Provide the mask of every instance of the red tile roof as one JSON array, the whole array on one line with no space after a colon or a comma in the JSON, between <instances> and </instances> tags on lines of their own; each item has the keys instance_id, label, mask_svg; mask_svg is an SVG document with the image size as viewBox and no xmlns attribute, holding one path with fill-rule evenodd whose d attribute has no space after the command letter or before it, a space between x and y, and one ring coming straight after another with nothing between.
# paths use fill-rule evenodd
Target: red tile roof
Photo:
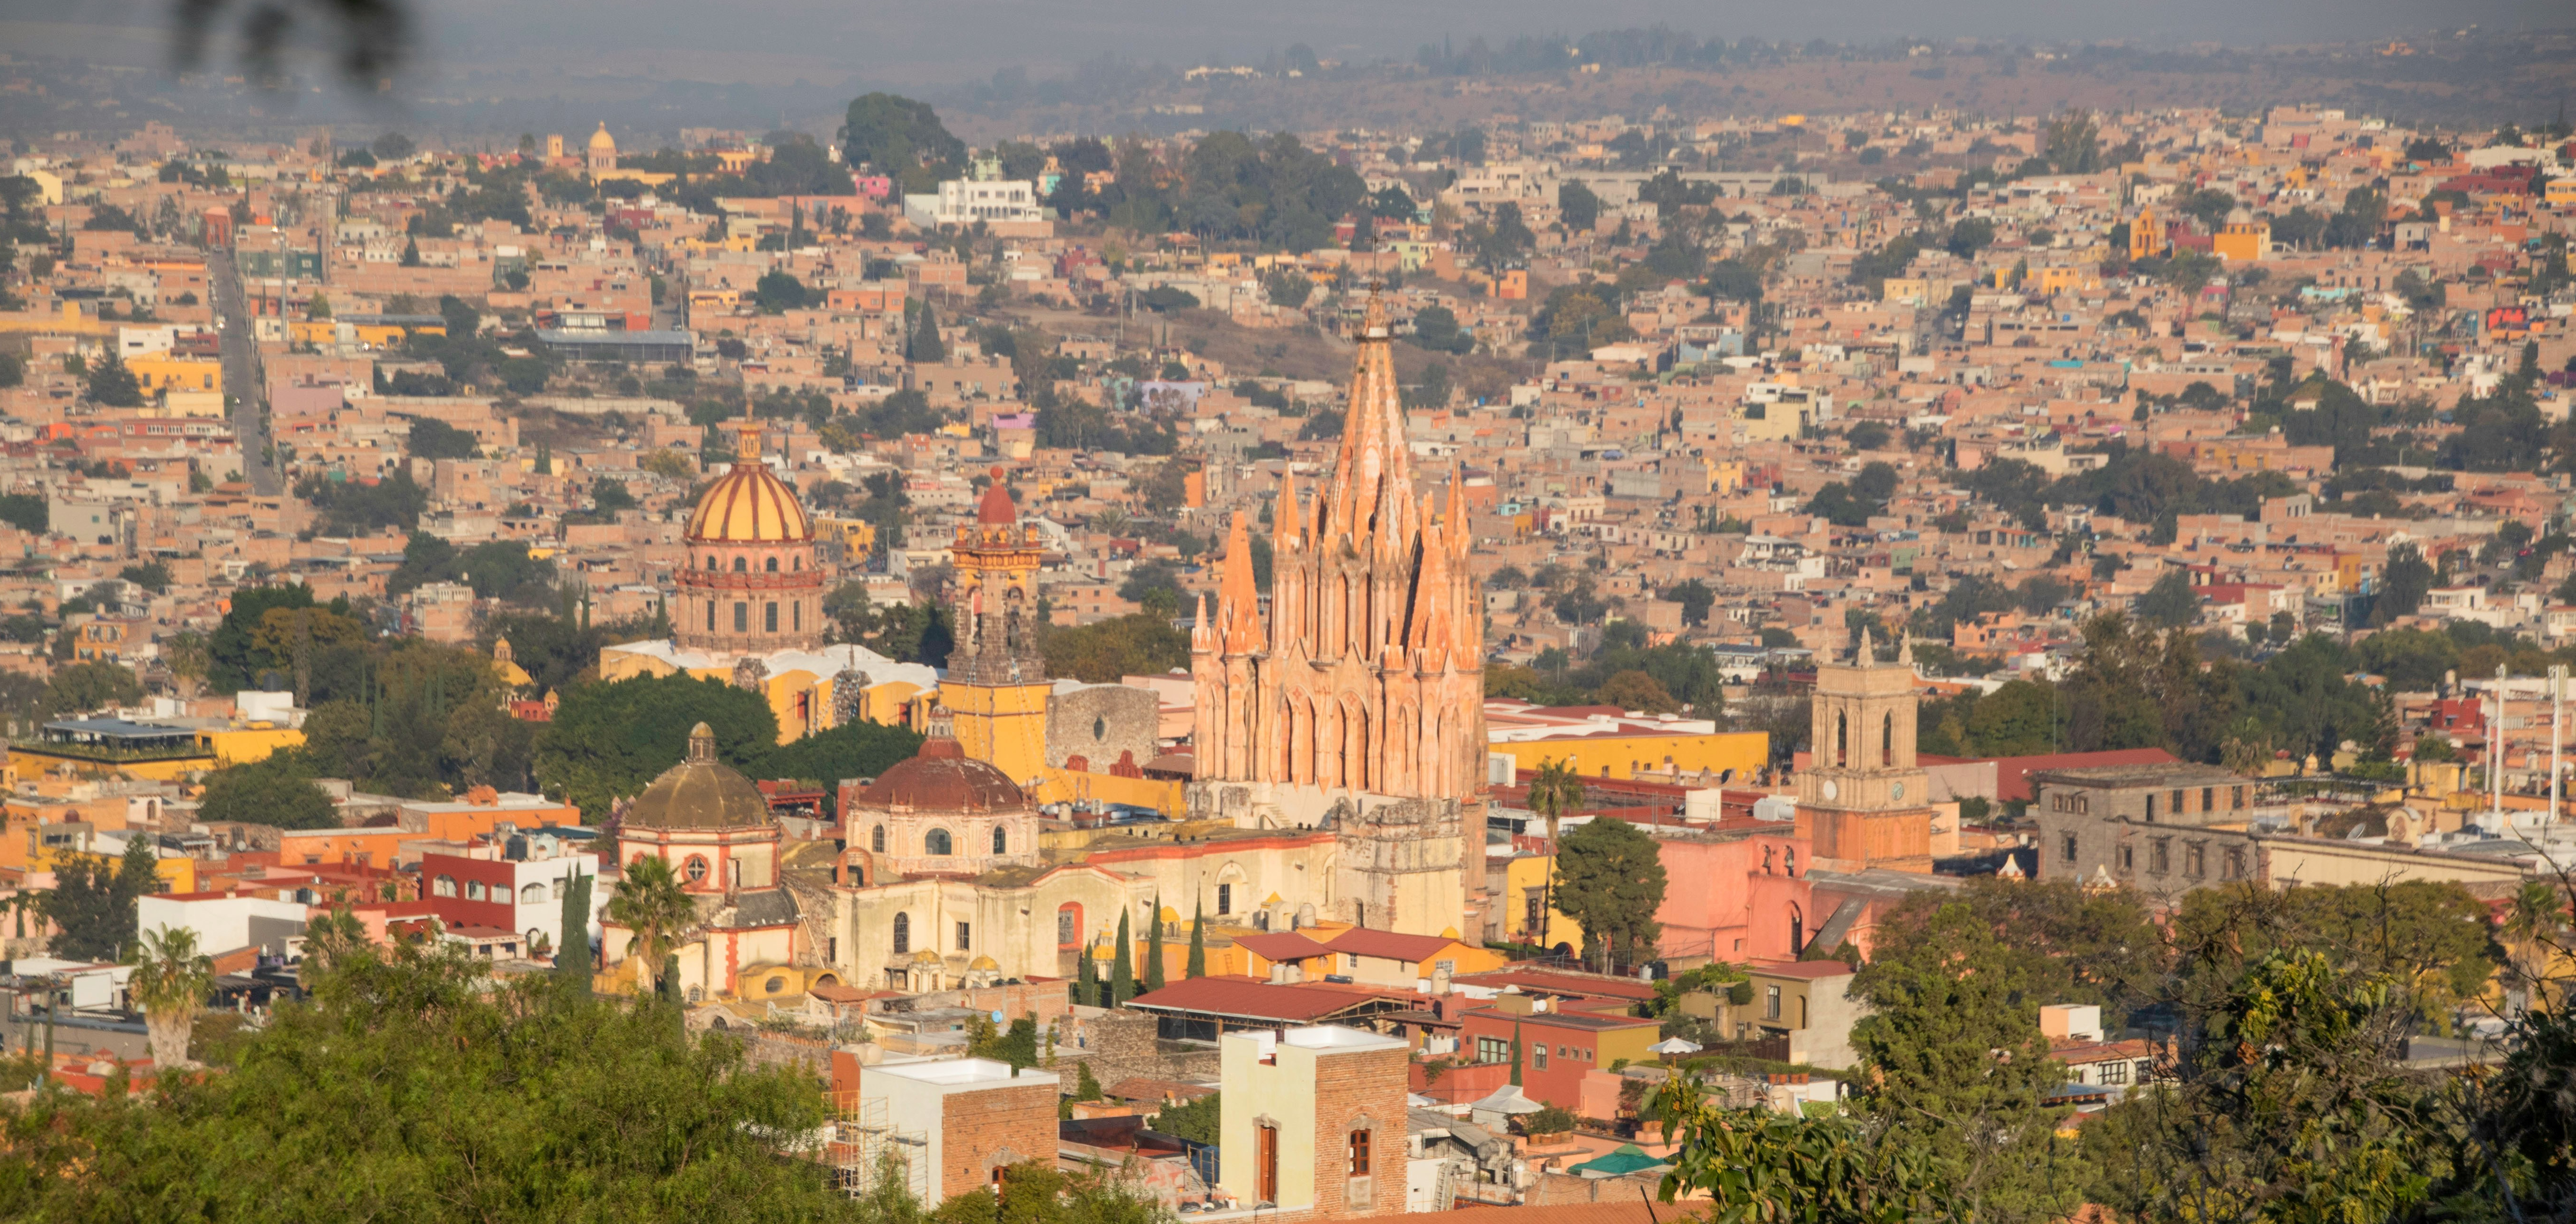
<instances>
[{"instance_id":1,"label":"red tile roof","mask_svg":"<svg viewBox=\"0 0 2576 1224\"><path fill-rule=\"evenodd\" d=\"M1270 932L1246 936L1238 936L1233 940L1236 944L1267 960L1274 962L1289 962L1327 954L1328 948L1303 934L1295 932Z\"/></svg>"},{"instance_id":2,"label":"red tile roof","mask_svg":"<svg viewBox=\"0 0 2576 1224\"><path fill-rule=\"evenodd\" d=\"M1242 977L1207 977L1168 983L1163 989L1136 996L1128 1005L1140 1008L1255 1020L1312 1023L1378 999L1418 1004L1422 998L1409 991L1320 983L1273 984Z\"/></svg>"},{"instance_id":3,"label":"red tile roof","mask_svg":"<svg viewBox=\"0 0 2576 1224\"><path fill-rule=\"evenodd\" d=\"M1376 929L1355 927L1340 932L1323 945L1334 952L1419 963L1458 945L1459 940L1435 936L1410 935Z\"/></svg>"},{"instance_id":4,"label":"red tile roof","mask_svg":"<svg viewBox=\"0 0 2576 1224\"><path fill-rule=\"evenodd\" d=\"M1498 989L1504 986L1519 986L1524 992L1557 995L1602 997L1640 1002L1653 999L1656 993L1650 984L1623 977L1559 972L1514 966L1499 970L1464 976L1458 979L1459 983Z\"/></svg>"}]
</instances>

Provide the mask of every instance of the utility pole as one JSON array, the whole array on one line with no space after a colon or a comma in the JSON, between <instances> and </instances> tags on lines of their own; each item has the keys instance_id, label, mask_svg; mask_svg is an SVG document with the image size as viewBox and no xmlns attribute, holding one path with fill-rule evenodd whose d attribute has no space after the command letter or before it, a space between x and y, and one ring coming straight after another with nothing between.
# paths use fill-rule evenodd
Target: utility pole
<instances>
[{"instance_id":1,"label":"utility pole","mask_svg":"<svg viewBox=\"0 0 2576 1224\"><path fill-rule=\"evenodd\" d=\"M2490 734L2490 747L2492 762L2490 769L2491 809L2500 827L2503 820L2501 804L2502 770L2505 758L2504 741L2506 665L2499 664L2496 671L2495 704L2495 719Z\"/></svg>"},{"instance_id":2,"label":"utility pole","mask_svg":"<svg viewBox=\"0 0 2576 1224\"><path fill-rule=\"evenodd\" d=\"M2551 729L2552 735L2551 770L2549 788L2549 821L2554 824L2560 819L2563 737L2563 705L2569 668L2564 664L2554 664L2549 669L2549 693L2551 705Z\"/></svg>"}]
</instances>

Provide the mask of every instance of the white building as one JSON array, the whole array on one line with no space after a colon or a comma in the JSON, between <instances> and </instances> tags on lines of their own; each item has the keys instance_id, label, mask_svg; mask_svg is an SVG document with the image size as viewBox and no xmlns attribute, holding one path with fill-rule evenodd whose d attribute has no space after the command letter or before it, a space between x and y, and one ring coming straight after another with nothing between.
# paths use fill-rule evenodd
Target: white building
<instances>
[{"instance_id":1,"label":"white building","mask_svg":"<svg viewBox=\"0 0 2576 1224\"><path fill-rule=\"evenodd\" d=\"M1047 212L1039 205L1037 188L1031 180L969 180L942 181L936 194L909 194L904 197L905 216L915 224L928 229L951 224L969 227L976 222L1033 222L1047 220Z\"/></svg>"}]
</instances>

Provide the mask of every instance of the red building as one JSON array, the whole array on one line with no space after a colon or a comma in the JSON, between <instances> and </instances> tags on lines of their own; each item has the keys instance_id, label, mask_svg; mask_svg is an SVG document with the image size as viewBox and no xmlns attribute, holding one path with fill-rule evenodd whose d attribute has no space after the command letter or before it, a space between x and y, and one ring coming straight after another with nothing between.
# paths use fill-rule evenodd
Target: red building
<instances>
[{"instance_id":1,"label":"red building","mask_svg":"<svg viewBox=\"0 0 2576 1224\"><path fill-rule=\"evenodd\" d=\"M1523 1092L1533 1100L1577 1111L1587 1073L1608 1073L1616 1064L1652 1062L1655 1057L1648 1048L1658 1040L1660 1021L1627 1015L1627 1003L1619 1000L1557 1000L1507 993L1497 998L1494 1006L1470 1010L1461 1017L1461 1053L1476 1063L1509 1063L1515 1038L1520 1042Z\"/></svg>"}]
</instances>

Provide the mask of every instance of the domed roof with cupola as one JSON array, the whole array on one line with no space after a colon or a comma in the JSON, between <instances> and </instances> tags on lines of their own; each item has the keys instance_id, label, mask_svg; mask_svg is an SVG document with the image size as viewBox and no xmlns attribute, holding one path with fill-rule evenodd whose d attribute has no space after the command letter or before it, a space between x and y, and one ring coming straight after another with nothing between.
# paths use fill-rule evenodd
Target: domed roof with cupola
<instances>
[{"instance_id":1,"label":"domed roof with cupola","mask_svg":"<svg viewBox=\"0 0 2576 1224\"><path fill-rule=\"evenodd\" d=\"M1024 811L1031 802L1021 787L994 765L967 756L957 740L939 734L924 742L915 756L895 765L855 795L853 803L873 809L907 809L918 812L967 814Z\"/></svg>"},{"instance_id":2,"label":"domed roof with cupola","mask_svg":"<svg viewBox=\"0 0 2576 1224\"><path fill-rule=\"evenodd\" d=\"M775 826L766 798L747 777L716 759L714 737L708 725L701 721L692 730L685 759L659 775L628 808L621 824L628 830L740 830Z\"/></svg>"},{"instance_id":3,"label":"domed roof with cupola","mask_svg":"<svg viewBox=\"0 0 2576 1224\"><path fill-rule=\"evenodd\" d=\"M801 543L813 539L812 523L792 488L776 476L759 456L759 425L747 421L738 426L740 440L735 461L728 472L709 486L695 505L686 528L686 540L692 544L723 543Z\"/></svg>"}]
</instances>

